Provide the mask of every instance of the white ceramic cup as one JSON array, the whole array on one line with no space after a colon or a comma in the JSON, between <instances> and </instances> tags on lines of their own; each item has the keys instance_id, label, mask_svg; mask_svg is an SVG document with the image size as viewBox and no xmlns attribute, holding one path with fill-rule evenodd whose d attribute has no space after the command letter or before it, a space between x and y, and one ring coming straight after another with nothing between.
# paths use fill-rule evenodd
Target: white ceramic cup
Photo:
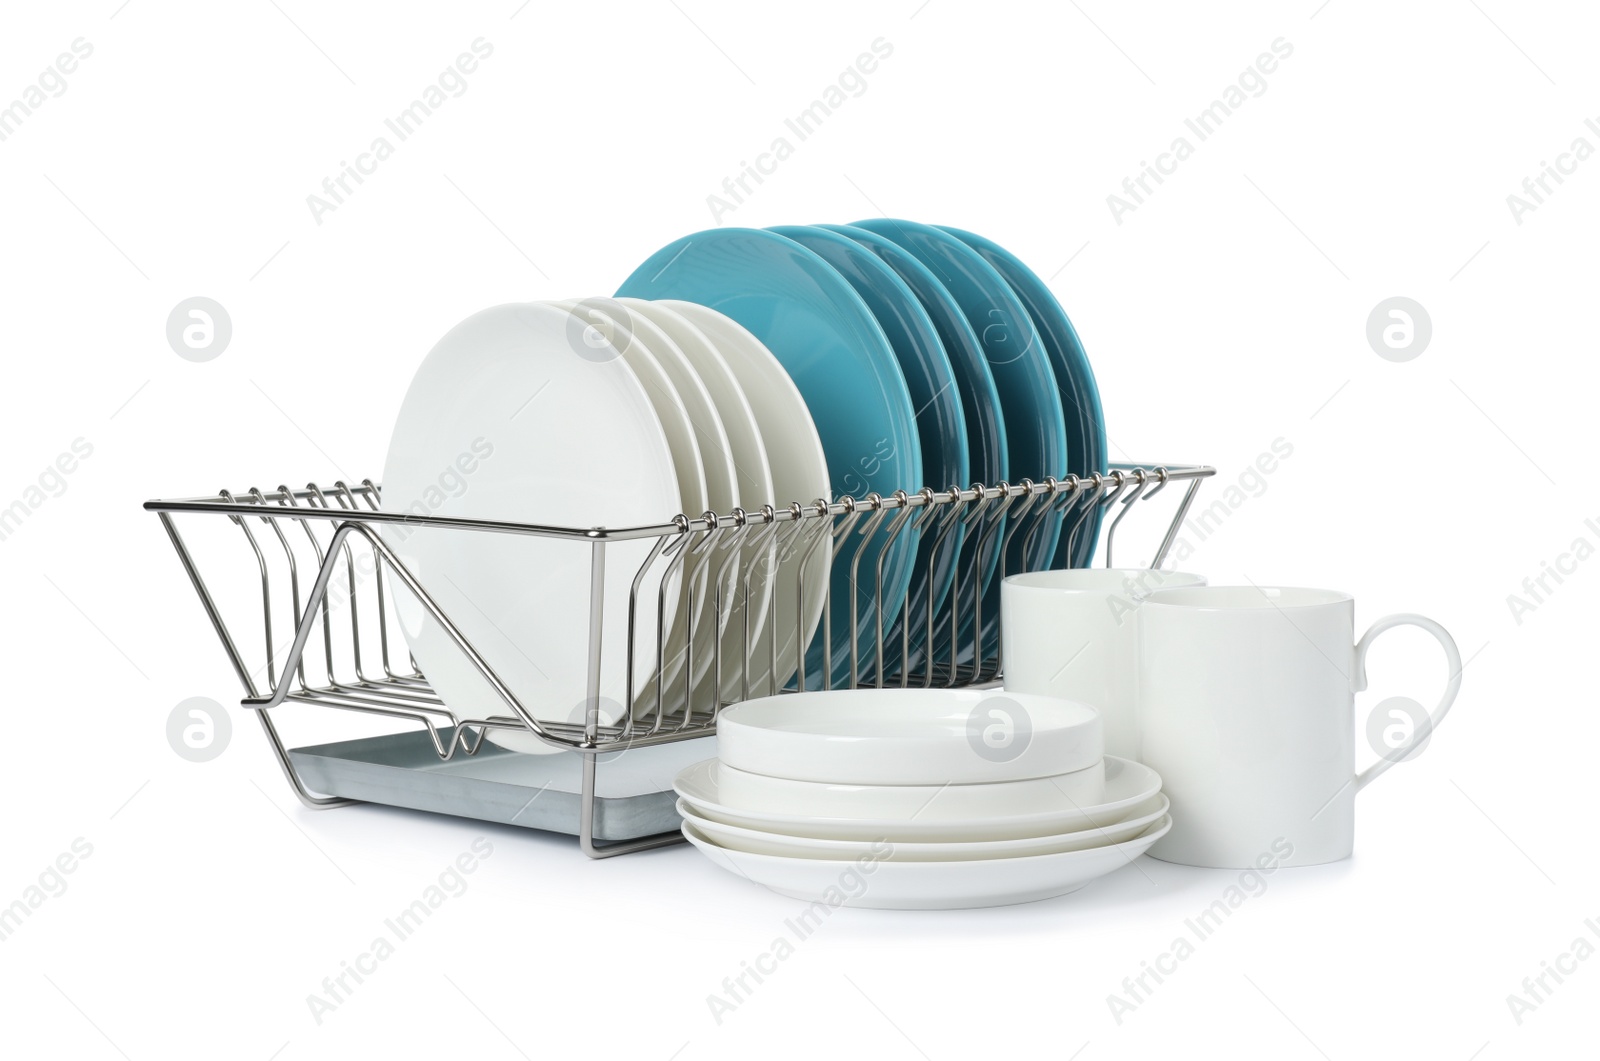
<instances>
[{"instance_id":1,"label":"white ceramic cup","mask_svg":"<svg viewBox=\"0 0 1600 1061\"><path fill-rule=\"evenodd\" d=\"M1158 772L1171 799L1174 827L1150 852L1161 860L1199 866L1248 869L1265 856L1282 865L1316 865L1347 858L1353 850L1355 794L1426 740L1458 695L1462 663L1454 640L1440 624L1416 614L1394 614L1378 620L1355 642L1353 598L1336 590L1203 586L1154 591L1140 603L1139 713L1143 761ZM1429 719L1417 723L1410 740L1356 774L1354 693L1367 688L1365 657L1376 636L1396 626L1417 626L1437 638L1448 662L1448 685Z\"/></svg>"},{"instance_id":2,"label":"white ceramic cup","mask_svg":"<svg viewBox=\"0 0 1600 1061\"><path fill-rule=\"evenodd\" d=\"M1134 615L1137 600L1155 589L1205 584L1203 576L1150 569L1081 569L1043 571L1009 576L1003 582L1001 592L1003 687L1009 692L1041 694L1077 701L1101 710L1105 753L1141 762L1136 711L1137 684L1137 625Z\"/></svg>"}]
</instances>

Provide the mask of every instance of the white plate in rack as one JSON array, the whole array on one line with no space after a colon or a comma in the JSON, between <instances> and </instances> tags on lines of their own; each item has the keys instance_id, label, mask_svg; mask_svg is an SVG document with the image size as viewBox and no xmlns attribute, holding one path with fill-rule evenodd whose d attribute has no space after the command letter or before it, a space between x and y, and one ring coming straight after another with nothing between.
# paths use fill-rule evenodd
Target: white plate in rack
<instances>
[{"instance_id":1,"label":"white plate in rack","mask_svg":"<svg viewBox=\"0 0 1600 1061\"><path fill-rule=\"evenodd\" d=\"M683 508L672 452L657 412L634 370L614 348L587 346L571 315L546 303L500 305L473 315L450 331L424 359L404 399L391 441L381 492L384 511L522 522L549 526L621 528L660 524ZM382 537L535 719L581 723L586 700L592 547L589 543L510 534L389 525ZM511 709L397 577L387 571L411 654L445 704L463 719L510 714ZM655 538L607 544L602 651L602 713L612 720L621 716L626 693L628 614L632 578L654 546ZM636 686L653 676L656 612L641 608L634 654ZM531 736L517 744L524 751L556 750ZM660 583L656 574L640 590L653 600ZM676 604L676 588L667 586L669 603Z\"/></svg>"},{"instance_id":2,"label":"white plate in rack","mask_svg":"<svg viewBox=\"0 0 1600 1061\"><path fill-rule=\"evenodd\" d=\"M745 511L755 514L763 504L807 504L816 499L832 500L827 460L809 409L788 372L767 347L735 321L708 307L672 299L656 303L683 316L709 338L730 366L756 414L772 474L773 497L744 499ZM827 596L832 554L826 543L810 551L791 549L780 560L775 575L776 609L757 637L752 636L750 694L758 695L779 690L796 671L797 648L804 649L818 625ZM775 637L778 666L776 689L769 679ZM783 534L790 526L786 524L776 533ZM804 565L803 586L798 577ZM807 532L816 524L807 520ZM757 576L758 584L769 578Z\"/></svg>"},{"instance_id":3,"label":"white plate in rack","mask_svg":"<svg viewBox=\"0 0 1600 1061\"><path fill-rule=\"evenodd\" d=\"M645 341L672 380L695 428L707 484L706 503L685 513L691 517L701 516L704 510L729 514L742 503L735 449L718 403L704 374L716 374L717 366L706 359L693 358L673 334L650 316L617 300L607 300L627 313L630 331ZM684 587L696 585L695 650L692 655L694 688L698 689L710 670L712 659L710 625L717 620L715 585L709 581L718 573L716 557L692 551L684 562ZM682 666L690 658L687 626L675 627L667 643L669 711L685 693ZM724 599L730 599L737 585L738 570L730 564L722 573ZM717 633L725 633L732 610L723 610ZM656 700L648 697L646 703L636 704L636 713L655 709ZM749 431L756 431L752 416ZM739 415L736 407L730 416Z\"/></svg>"},{"instance_id":4,"label":"white plate in rack","mask_svg":"<svg viewBox=\"0 0 1600 1061\"><path fill-rule=\"evenodd\" d=\"M772 474L757 417L732 368L709 336L681 315L659 303L629 298L615 300L642 322L642 327L653 326L670 339L702 381L723 427L726 450L722 454L735 476L729 505L713 509L720 515L730 514L735 507L763 504L774 495ZM734 610L730 604L740 585L739 576L743 563L731 563L723 572L723 609L720 617L725 699L739 695L737 672L727 662L743 651L743 627L728 625ZM699 605L693 653L697 691L712 662L712 643L700 624L716 616L716 585L712 583L696 591ZM751 588L752 641L758 640L767 620L769 587L760 583ZM702 441L702 457L711 460L719 456ZM721 555L708 561L712 574L721 566Z\"/></svg>"},{"instance_id":5,"label":"white plate in rack","mask_svg":"<svg viewBox=\"0 0 1600 1061\"><path fill-rule=\"evenodd\" d=\"M692 515L711 507L706 466L699 439L705 429L692 418L684 397L674 377L682 377L674 360L683 357L664 334L650 330L647 322L634 323L632 316L612 299L556 300L549 304L576 316L588 343L603 339L615 344L642 384L662 424L677 473L683 509ZM653 662L663 662L668 689L681 682L687 621L681 609L669 610L664 654L657 652L660 647L654 639L646 646ZM491 730L486 733L491 741L519 751L540 751L549 746L532 735L507 730ZM656 682L647 675L635 680L636 711L656 702ZM695 570L687 560L674 585L693 585ZM640 596L638 607L655 611L660 604L655 597ZM664 513L658 520L676 513Z\"/></svg>"},{"instance_id":6,"label":"white plate in rack","mask_svg":"<svg viewBox=\"0 0 1600 1061\"><path fill-rule=\"evenodd\" d=\"M785 896L808 902L871 909L966 909L1020 904L1068 894L1133 862L1171 828L1171 817L1166 815L1135 838L1117 844L1042 855L966 861L890 861L893 844L879 841L874 851L853 860L833 860L748 853L717 846L687 819L681 829L688 840L719 867Z\"/></svg>"}]
</instances>

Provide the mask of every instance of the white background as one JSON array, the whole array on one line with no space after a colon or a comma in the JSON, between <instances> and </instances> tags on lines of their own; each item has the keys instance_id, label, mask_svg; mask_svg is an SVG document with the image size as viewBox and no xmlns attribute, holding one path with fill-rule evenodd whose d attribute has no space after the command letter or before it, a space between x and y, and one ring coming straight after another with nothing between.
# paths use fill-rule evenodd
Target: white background
<instances>
[{"instance_id":1,"label":"white background","mask_svg":"<svg viewBox=\"0 0 1600 1061\"><path fill-rule=\"evenodd\" d=\"M1572 6L1461 2L1120 6L1107 3L735 3L343 5L107 1L9 10L0 37L0 102L20 92L80 36L94 52L0 147L5 388L0 505L16 500L80 436L94 451L0 548L10 698L0 904L19 897L80 836L94 851L0 949L0 1039L7 1054L103 1057L565 1056L674 1057L1155 1057L1191 1050L1289 1058L1570 1056L1590 1051L1600 961L1586 961L1518 1024L1505 1000L1600 918L1589 799L1599 737L1589 682L1600 562L1584 563L1519 623L1506 600L1581 537L1600 543L1592 453L1598 161L1586 162L1519 224L1506 200L1600 116L1591 14ZM1025 907L953 914L839 913L720 1025L705 999L770 945L798 905L719 872L688 847L590 863L569 839L375 808L304 811L284 785L146 499L378 475L392 416L414 367L438 335L475 309L511 300L605 294L661 244L714 223L706 202L880 36L894 54L722 224L839 222L886 213L989 234L1050 278L1094 359L1118 459L1211 462L1233 480L1280 436L1294 453L1184 564L1215 580L1330 585L1356 593L1361 625L1393 610L1423 610L1451 628L1468 658L1460 704L1424 754L1360 797L1356 857L1333 867L1279 873L1120 1025L1106 1003L1235 877L1144 860L1074 896ZM494 845L467 890L319 1024L305 1002L480 835ZM494 55L338 209L315 222L305 200L480 36ZM1105 201L1281 36L1294 53L1144 204L1117 223ZM1396 634L1373 655L1373 692L1432 702L1444 670L1422 635ZM214 762L187 763L167 746L166 716L190 695L229 703L235 740ZM177 358L163 333L172 306L196 294L222 302L235 331L222 357L201 365ZM1413 362L1380 359L1364 337L1368 312L1395 294L1427 307L1434 338Z\"/></svg>"}]
</instances>

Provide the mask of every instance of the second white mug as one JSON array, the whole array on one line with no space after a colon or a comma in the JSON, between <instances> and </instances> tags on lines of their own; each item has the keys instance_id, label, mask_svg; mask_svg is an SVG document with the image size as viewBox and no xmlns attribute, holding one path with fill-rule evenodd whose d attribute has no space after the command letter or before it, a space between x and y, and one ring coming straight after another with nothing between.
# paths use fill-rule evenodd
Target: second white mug
<instances>
[{"instance_id":1,"label":"second white mug","mask_svg":"<svg viewBox=\"0 0 1600 1061\"><path fill-rule=\"evenodd\" d=\"M1007 691L1048 695L1092 705L1101 712L1106 754L1141 761L1136 710L1138 645L1135 609L1140 596L1161 588L1203 585L1206 579L1197 575L1150 569L1080 569L1032 572L1005 578L1001 591L1002 661L1004 686Z\"/></svg>"}]
</instances>

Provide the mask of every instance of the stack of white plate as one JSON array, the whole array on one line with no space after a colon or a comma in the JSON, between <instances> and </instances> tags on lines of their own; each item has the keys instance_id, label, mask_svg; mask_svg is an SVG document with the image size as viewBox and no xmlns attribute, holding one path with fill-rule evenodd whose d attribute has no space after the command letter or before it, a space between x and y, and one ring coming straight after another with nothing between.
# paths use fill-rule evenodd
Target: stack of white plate
<instances>
[{"instance_id":1,"label":"stack of white plate","mask_svg":"<svg viewBox=\"0 0 1600 1061\"><path fill-rule=\"evenodd\" d=\"M445 336L422 363L404 400L391 441L383 483L383 509L414 515L479 518L563 527L628 527L663 523L677 513L755 511L767 503L831 497L827 462L807 405L779 360L744 328L715 310L686 302L586 299L502 305L474 314ZM398 524L384 529L385 539L519 702L540 721L580 723L586 718L592 554L586 543L492 532L475 535ZM679 599L696 602L695 631L721 630L724 699L737 694L745 674L729 660L749 659L751 689L782 689L820 620L828 586L830 554L825 550L800 573L800 555L779 560L777 576L750 580L748 657L742 624L730 625L731 607L719 610L709 557L695 552L662 587L660 564L642 587L633 647L631 708L638 714L654 708L659 681L679 699L692 682L697 703L711 698L703 687L716 652L701 633L690 653L688 616ZM511 714L506 702L421 601L396 581L392 589L411 654L444 702L465 718ZM628 617L632 580L656 540L611 543L605 584L601 715L607 725L618 721L629 698ZM558 751L530 732L495 728L487 739L525 753ZM723 565L721 599L733 600L753 551L744 563ZM653 602L661 589L670 626L658 632Z\"/></svg>"},{"instance_id":2,"label":"stack of white plate","mask_svg":"<svg viewBox=\"0 0 1600 1061\"><path fill-rule=\"evenodd\" d=\"M1033 901L1072 892L1134 860L1169 830L1168 803L1154 770L1129 760L1104 756L1100 718L1092 707L1053 698L991 691L891 689L792 694L749 701L724 710L717 725L720 757L688 767L675 781L685 837L719 866L784 895L829 905L890 909L936 909L998 906Z\"/></svg>"}]
</instances>

